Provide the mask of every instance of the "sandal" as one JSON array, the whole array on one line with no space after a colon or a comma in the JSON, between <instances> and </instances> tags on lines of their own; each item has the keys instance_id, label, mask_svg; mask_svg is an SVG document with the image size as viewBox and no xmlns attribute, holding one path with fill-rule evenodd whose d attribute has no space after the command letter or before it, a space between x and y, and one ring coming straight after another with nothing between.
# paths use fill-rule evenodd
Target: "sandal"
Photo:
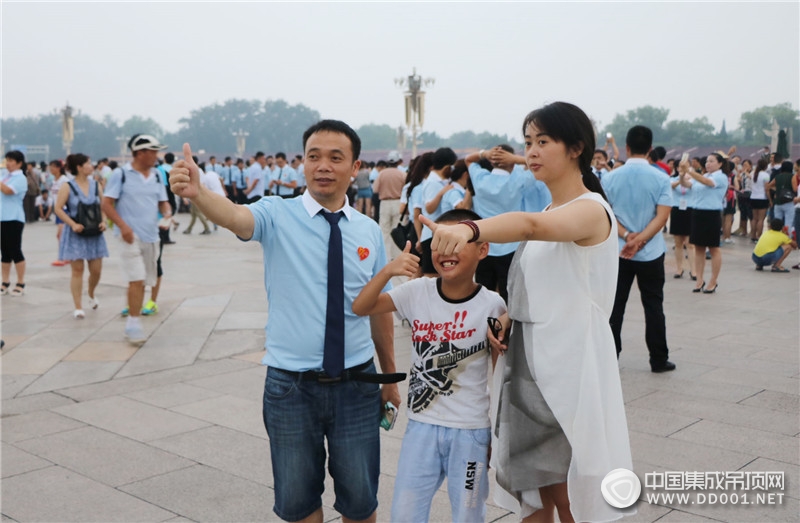
<instances>
[{"instance_id":1,"label":"sandal","mask_svg":"<svg viewBox=\"0 0 800 523\"><path fill-rule=\"evenodd\" d=\"M8 290L11 284L10 282L4 282L0 283L0 295L6 295L10 292Z\"/></svg>"},{"instance_id":2,"label":"sandal","mask_svg":"<svg viewBox=\"0 0 800 523\"><path fill-rule=\"evenodd\" d=\"M14 289L10 291L10 295L14 297L23 296L25 292L25 284L17 283L14 288Z\"/></svg>"},{"instance_id":3,"label":"sandal","mask_svg":"<svg viewBox=\"0 0 800 523\"><path fill-rule=\"evenodd\" d=\"M790 272L789 270L782 267L779 267L773 266L771 270L771 272L776 273L786 273Z\"/></svg>"}]
</instances>

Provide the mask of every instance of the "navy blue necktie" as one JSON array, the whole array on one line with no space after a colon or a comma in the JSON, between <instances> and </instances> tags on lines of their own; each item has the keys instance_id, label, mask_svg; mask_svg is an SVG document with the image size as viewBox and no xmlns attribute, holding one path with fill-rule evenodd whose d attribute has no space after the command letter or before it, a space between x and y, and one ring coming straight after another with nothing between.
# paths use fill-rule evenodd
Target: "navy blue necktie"
<instances>
[{"instance_id":1,"label":"navy blue necktie","mask_svg":"<svg viewBox=\"0 0 800 523\"><path fill-rule=\"evenodd\" d=\"M330 224L330 234L328 246L328 279L325 333L323 363L323 370L331 377L339 377L344 367L344 338L345 326L344 303L343 262L343 252L341 231L338 224L344 212L330 213L322 211L322 214Z\"/></svg>"}]
</instances>

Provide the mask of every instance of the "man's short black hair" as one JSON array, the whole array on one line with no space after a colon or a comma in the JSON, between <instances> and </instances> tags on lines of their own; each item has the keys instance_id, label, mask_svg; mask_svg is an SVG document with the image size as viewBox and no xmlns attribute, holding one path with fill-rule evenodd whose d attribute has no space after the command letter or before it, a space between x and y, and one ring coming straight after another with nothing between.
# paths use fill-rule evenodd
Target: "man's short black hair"
<instances>
[{"instance_id":1,"label":"man's short black hair","mask_svg":"<svg viewBox=\"0 0 800 523\"><path fill-rule=\"evenodd\" d=\"M666 150L663 146L657 146L652 150L656 152L657 157L659 161L663 160L666 156L667 151Z\"/></svg>"},{"instance_id":2,"label":"man's short black hair","mask_svg":"<svg viewBox=\"0 0 800 523\"><path fill-rule=\"evenodd\" d=\"M255 158L256 160L264 156L265 153L261 151L259 151L255 154Z\"/></svg>"},{"instance_id":3,"label":"man's short black hair","mask_svg":"<svg viewBox=\"0 0 800 523\"><path fill-rule=\"evenodd\" d=\"M606 151L602 149L595 149L594 153L592 154L600 154L605 158L603 159L608 160L608 155Z\"/></svg>"},{"instance_id":4,"label":"man's short black hair","mask_svg":"<svg viewBox=\"0 0 800 523\"><path fill-rule=\"evenodd\" d=\"M467 209L453 209L444 213L435 220L435 223L443 223L467 221L467 220L474 221L482 219L478 214L471 210Z\"/></svg>"},{"instance_id":5,"label":"man's short black hair","mask_svg":"<svg viewBox=\"0 0 800 523\"><path fill-rule=\"evenodd\" d=\"M350 140L353 157L353 161L358 160L361 150L361 141L357 133L347 123L337 120L326 119L318 122L307 129L303 134L302 141L304 152L308 140L311 135L320 132L331 132L345 135Z\"/></svg>"},{"instance_id":6,"label":"man's short black hair","mask_svg":"<svg viewBox=\"0 0 800 523\"><path fill-rule=\"evenodd\" d=\"M224 159L225 163L226 162L232 159L230 156L226 156Z\"/></svg>"},{"instance_id":7,"label":"man's short black hair","mask_svg":"<svg viewBox=\"0 0 800 523\"><path fill-rule=\"evenodd\" d=\"M214 156L210 156L209 159L209 161L214 160L216 160L216 157Z\"/></svg>"},{"instance_id":8,"label":"man's short black hair","mask_svg":"<svg viewBox=\"0 0 800 523\"><path fill-rule=\"evenodd\" d=\"M451 148L447 147L443 147L438 149L434 152L433 161L433 168L438 171L446 166L451 165L455 163L457 159L457 155Z\"/></svg>"},{"instance_id":9,"label":"man's short black hair","mask_svg":"<svg viewBox=\"0 0 800 523\"><path fill-rule=\"evenodd\" d=\"M279 152L275 154L275 159L281 159L286 160L286 154L283 152Z\"/></svg>"},{"instance_id":10,"label":"man's short black hair","mask_svg":"<svg viewBox=\"0 0 800 523\"><path fill-rule=\"evenodd\" d=\"M167 152L164 157L164 161L165 163L170 165L174 162L175 158L174 154L170 152Z\"/></svg>"},{"instance_id":11,"label":"man's short black hair","mask_svg":"<svg viewBox=\"0 0 800 523\"><path fill-rule=\"evenodd\" d=\"M775 218L770 221L770 229L774 231L781 231L783 228L785 224L783 219L777 218Z\"/></svg>"},{"instance_id":12,"label":"man's short black hair","mask_svg":"<svg viewBox=\"0 0 800 523\"><path fill-rule=\"evenodd\" d=\"M376 167L381 167L385 168L388 167L388 163L384 160L379 160L376 165Z\"/></svg>"},{"instance_id":13,"label":"man's short black hair","mask_svg":"<svg viewBox=\"0 0 800 523\"><path fill-rule=\"evenodd\" d=\"M774 153L773 158L773 162L777 164L782 163L783 161L783 156L779 153Z\"/></svg>"},{"instance_id":14,"label":"man's short black hair","mask_svg":"<svg viewBox=\"0 0 800 523\"><path fill-rule=\"evenodd\" d=\"M647 127L640 125L636 125L629 130L626 137L626 145L629 147L632 154L641 155L646 155L652 147L653 135L652 131Z\"/></svg>"},{"instance_id":15,"label":"man's short black hair","mask_svg":"<svg viewBox=\"0 0 800 523\"><path fill-rule=\"evenodd\" d=\"M516 153L515 152L512 146L508 144L500 144L496 146L503 150L512 154Z\"/></svg>"}]
</instances>

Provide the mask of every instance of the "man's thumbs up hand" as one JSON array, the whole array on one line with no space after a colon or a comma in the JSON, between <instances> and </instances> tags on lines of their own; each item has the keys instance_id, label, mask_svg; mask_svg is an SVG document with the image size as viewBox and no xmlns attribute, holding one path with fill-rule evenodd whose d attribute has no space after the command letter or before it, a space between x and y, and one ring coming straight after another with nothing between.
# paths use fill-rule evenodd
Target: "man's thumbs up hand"
<instances>
[{"instance_id":1,"label":"man's thumbs up hand","mask_svg":"<svg viewBox=\"0 0 800 523\"><path fill-rule=\"evenodd\" d=\"M176 162L169 174L169 181L172 192L178 196L185 198L191 199L197 196L200 190L199 169L192 156L192 152L189 143L184 143L183 147L184 159Z\"/></svg>"}]
</instances>

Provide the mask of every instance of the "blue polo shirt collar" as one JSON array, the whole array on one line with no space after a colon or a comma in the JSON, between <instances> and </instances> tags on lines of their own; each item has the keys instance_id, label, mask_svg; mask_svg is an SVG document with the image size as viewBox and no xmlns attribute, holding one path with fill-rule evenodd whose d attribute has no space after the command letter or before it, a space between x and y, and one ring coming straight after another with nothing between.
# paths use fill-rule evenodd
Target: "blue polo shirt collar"
<instances>
[{"instance_id":1,"label":"blue polo shirt collar","mask_svg":"<svg viewBox=\"0 0 800 523\"><path fill-rule=\"evenodd\" d=\"M630 158L626 160L626 164L630 163L635 164L649 164L648 160L643 158Z\"/></svg>"},{"instance_id":2,"label":"blue polo shirt collar","mask_svg":"<svg viewBox=\"0 0 800 523\"><path fill-rule=\"evenodd\" d=\"M317 202L307 190L301 197L304 208L310 217L317 215L322 209L326 212L330 212ZM351 219L351 214L352 209L348 203L346 195L344 198L343 207L334 212L343 212L346 218L349 220Z\"/></svg>"}]
</instances>

